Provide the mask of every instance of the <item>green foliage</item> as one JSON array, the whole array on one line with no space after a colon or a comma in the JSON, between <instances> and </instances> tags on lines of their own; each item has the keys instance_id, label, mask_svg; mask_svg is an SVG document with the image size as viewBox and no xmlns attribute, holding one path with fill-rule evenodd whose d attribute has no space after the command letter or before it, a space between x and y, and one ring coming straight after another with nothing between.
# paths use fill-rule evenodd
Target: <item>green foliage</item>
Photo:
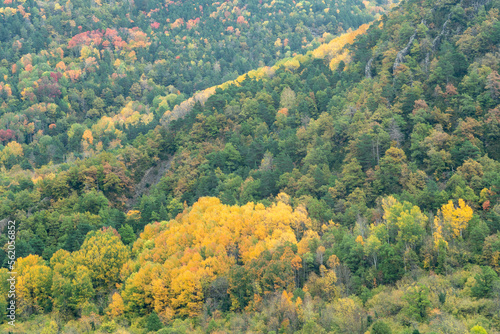
<instances>
[{"instance_id":1,"label":"green foliage","mask_svg":"<svg viewBox=\"0 0 500 334\"><path fill-rule=\"evenodd\" d=\"M406 300L407 304L404 310L407 316L416 321L421 322L427 320L429 308L431 305L429 298L429 288L425 286L421 285L417 285L409 288L405 294L403 298Z\"/></svg>"},{"instance_id":2,"label":"green foliage","mask_svg":"<svg viewBox=\"0 0 500 334\"><path fill-rule=\"evenodd\" d=\"M495 54L500 38L499 1L484 4L406 1L381 17L364 33L345 43L333 36L368 21L390 5L384 1L317 1L177 2L139 1L127 3L76 0L68 4L50 1L43 7L29 1L0 4L0 216L16 221L16 259L30 267L20 274L20 316L50 316L54 313L83 327L73 331L115 331L130 324L109 321L109 314L130 321L131 331L150 330L165 333L203 331L299 333L358 332L388 333L419 321L437 332L466 332L476 319L488 318L487 329L499 331L497 303L500 244L500 111L500 64ZM255 202L260 211L284 201L302 215L289 218L290 233L275 239L266 227L254 232L267 241L252 254L252 260L242 257L257 239L244 243L225 240L226 248L212 239L202 247L191 247L192 240L203 236L187 231L169 244L153 237L207 195L217 197L225 204L238 205ZM9 265L8 233L1 233L0 263ZM462 223L453 205L461 198L473 217ZM176 245L185 245L187 255L165 263ZM55 332L60 324L49 321L36 330ZM284 212L258 222L273 223L289 215ZM445 203L451 203L446 218L441 211ZM6 296L6 279L2 279L0 290ZM470 332L486 333L478 324ZM233 222L235 233L246 233ZM203 223L212 224L219 212ZM170 319L165 329L159 319ZM225 259L214 263L214 254ZM480 264L481 272L470 275ZM8 305L1 296L0 307Z\"/></svg>"},{"instance_id":3,"label":"green foliage","mask_svg":"<svg viewBox=\"0 0 500 334\"><path fill-rule=\"evenodd\" d=\"M7 320L7 316L6 318L7 312L8 302L4 295L1 297L0 298L0 306L2 310L4 310L0 315L1 316L0 321L2 322L6 320Z\"/></svg>"},{"instance_id":4,"label":"green foliage","mask_svg":"<svg viewBox=\"0 0 500 334\"><path fill-rule=\"evenodd\" d=\"M390 327L386 322L382 321L379 320L373 324L371 329L371 333L376 334L392 334L392 331Z\"/></svg>"},{"instance_id":5,"label":"green foliage","mask_svg":"<svg viewBox=\"0 0 500 334\"><path fill-rule=\"evenodd\" d=\"M487 331L481 326L477 325L473 327L470 332L472 334L487 334Z\"/></svg>"},{"instance_id":6,"label":"green foliage","mask_svg":"<svg viewBox=\"0 0 500 334\"><path fill-rule=\"evenodd\" d=\"M135 241L136 237L132 227L130 225L126 224L120 228L118 232L119 232L122 240L125 245L127 245L131 244Z\"/></svg>"},{"instance_id":7,"label":"green foliage","mask_svg":"<svg viewBox=\"0 0 500 334\"><path fill-rule=\"evenodd\" d=\"M304 334L313 334L317 333L319 334L326 333L325 329L323 328L314 321L315 320L309 319L304 325L302 329L299 333Z\"/></svg>"},{"instance_id":8,"label":"green foliage","mask_svg":"<svg viewBox=\"0 0 500 334\"><path fill-rule=\"evenodd\" d=\"M147 319L146 328L149 332L155 332L160 330L163 326L156 312L152 312L148 317Z\"/></svg>"},{"instance_id":9,"label":"green foliage","mask_svg":"<svg viewBox=\"0 0 500 334\"><path fill-rule=\"evenodd\" d=\"M41 334L48 334L58 332L58 326L56 322L52 320L45 325L41 331Z\"/></svg>"},{"instance_id":10,"label":"green foliage","mask_svg":"<svg viewBox=\"0 0 500 334\"><path fill-rule=\"evenodd\" d=\"M487 298L491 296L494 286L499 280L497 273L489 266L483 266L480 273L475 276L476 283L471 289L472 295L477 298Z\"/></svg>"},{"instance_id":11,"label":"green foliage","mask_svg":"<svg viewBox=\"0 0 500 334\"><path fill-rule=\"evenodd\" d=\"M101 330L108 333L112 333L116 331L117 325L113 319L112 321L103 323L100 327L100 331Z\"/></svg>"}]
</instances>

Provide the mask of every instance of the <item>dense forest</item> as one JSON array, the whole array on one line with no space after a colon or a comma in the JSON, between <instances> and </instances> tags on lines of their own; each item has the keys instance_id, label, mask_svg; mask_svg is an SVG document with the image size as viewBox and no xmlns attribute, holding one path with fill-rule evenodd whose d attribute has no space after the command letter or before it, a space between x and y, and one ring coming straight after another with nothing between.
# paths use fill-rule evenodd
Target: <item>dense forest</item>
<instances>
[{"instance_id":1,"label":"dense forest","mask_svg":"<svg viewBox=\"0 0 500 334\"><path fill-rule=\"evenodd\" d=\"M59 249L78 250L89 231L108 226L118 229L124 225L127 213L150 184L146 183L137 191L139 182L153 165L163 166L176 150L172 131L167 129L170 119L185 115L195 90L199 99L208 97L214 87L262 65L272 65L283 57L313 49L321 43L332 40L334 35L373 19L384 8L375 3L350 1L335 4L316 1L291 5L284 2L214 3L170 2L165 4L152 2L134 3L128 7L118 3L67 3L64 8L56 2L21 3L5 1L0 9L0 44L0 162L1 168L0 217L19 221L16 252L19 258L34 253L48 260ZM281 15L285 24L277 25L266 19ZM59 199L71 199L62 208ZM184 207L178 203L171 215ZM5 254L0 254L0 263L5 264ZM139 233L143 226L134 226L134 232Z\"/></svg>"},{"instance_id":2,"label":"dense forest","mask_svg":"<svg viewBox=\"0 0 500 334\"><path fill-rule=\"evenodd\" d=\"M429 333L500 333L500 0L404 0L398 6L382 1L264 1L203 3L199 1L103 3L99 1L66 3L5 0L0 10L1 107L0 112L0 218L4 231L0 237L0 308L6 310L9 272L7 220L16 220L17 319L13 328L3 313L1 331L17 333Z\"/></svg>"}]
</instances>

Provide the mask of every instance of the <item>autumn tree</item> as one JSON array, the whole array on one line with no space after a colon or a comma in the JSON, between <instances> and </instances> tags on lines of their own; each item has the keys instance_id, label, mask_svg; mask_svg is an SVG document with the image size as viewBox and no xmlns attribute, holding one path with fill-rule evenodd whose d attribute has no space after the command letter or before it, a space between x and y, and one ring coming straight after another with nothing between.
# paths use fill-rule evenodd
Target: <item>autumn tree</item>
<instances>
[{"instance_id":1,"label":"autumn tree","mask_svg":"<svg viewBox=\"0 0 500 334\"><path fill-rule=\"evenodd\" d=\"M443 205L434 219L435 232L435 244L443 237L441 236L444 232L444 239L446 240L455 239L459 237L462 238L462 233L473 216L473 211L462 199L458 199L458 206L455 206L451 200L447 204Z\"/></svg>"},{"instance_id":2,"label":"autumn tree","mask_svg":"<svg viewBox=\"0 0 500 334\"><path fill-rule=\"evenodd\" d=\"M395 147L390 147L386 152L385 156L380 159L379 167L376 171L377 178L376 183L379 188L386 194L391 194L399 192L401 188L401 175L403 166L406 164L406 156L403 150Z\"/></svg>"},{"instance_id":3,"label":"autumn tree","mask_svg":"<svg viewBox=\"0 0 500 334\"><path fill-rule=\"evenodd\" d=\"M408 288L403 298L408 304L405 306L404 311L407 316L414 320L420 322L424 321L428 318L429 308L431 305L429 298L429 288L423 285L416 285Z\"/></svg>"},{"instance_id":4,"label":"autumn tree","mask_svg":"<svg viewBox=\"0 0 500 334\"><path fill-rule=\"evenodd\" d=\"M492 294L494 285L500 280L497 274L491 267L487 266L483 266L480 273L475 276L476 283L472 286L471 291L473 296L477 298L488 298Z\"/></svg>"},{"instance_id":5,"label":"autumn tree","mask_svg":"<svg viewBox=\"0 0 500 334\"><path fill-rule=\"evenodd\" d=\"M15 266L17 273L17 291L18 295L17 299L19 304L20 313L28 316L34 313L42 313L50 309L52 305L51 298L51 290L53 275L51 268L46 265L44 260L40 256L34 255L28 255L27 257L18 259Z\"/></svg>"},{"instance_id":6,"label":"autumn tree","mask_svg":"<svg viewBox=\"0 0 500 334\"><path fill-rule=\"evenodd\" d=\"M120 281L120 272L122 265L129 259L129 252L126 246L123 244L118 236L111 232L94 231L88 234L79 251L74 254L74 260L77 265L81 265L88 268L88 272L93 284L94 288L98 290L107 289Z\"/></svg>"}]
</instances>

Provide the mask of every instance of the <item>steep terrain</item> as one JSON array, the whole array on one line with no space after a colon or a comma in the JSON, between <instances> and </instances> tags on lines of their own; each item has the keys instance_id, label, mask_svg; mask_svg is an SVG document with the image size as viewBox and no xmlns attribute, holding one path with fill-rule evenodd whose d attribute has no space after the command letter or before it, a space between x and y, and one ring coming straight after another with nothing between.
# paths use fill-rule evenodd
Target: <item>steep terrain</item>
<instances>
[{"instance_id":1,"label":"steep terrain","mask_svg":"<svg viewBox=\"0 0 500 334\"><path fill-rule=\"evenodd\" d=\"M378 20L325 42L303 55L289 57L193 95L186 100L173 90L164 98L153 97L152 112L136 100L129 100L119 113L102 115L87 124L71 123L66 146L81 144L81 160L74 153L59 165L44 163L32 171L23 160L36 152L29 146L7 138L0 159L4 165L2 211L19 221L18 300L21 331L168 333L214 332L355 333L500 333L500 110L500 58L500 1L405 1ZM164 161L173 156L165 175L127 211L124 204L153 161ZM47 104L41 112L48 116L57 109ZM319 5L309 11L316 15L325 9ZM40 132L37 142L50 141ZM0 276L7 277L7 269L1 269ZM9 122L21 122L9 114ZM315 26L306 30L318 34ZM301 1L295 8L308 6Z\"/></svg>"},{"instance_id":2,"label":"steep terrain","mask_svg":"<svg viewBox=\"0 0 500 334\"><path fill-rule=\"evenodd\" d=\"M0 4L0 161L1 168L0 216L19 221L18 257L36 253L47 260L60 248L71 250L78 249L88 231L110 226L119 229L126 220L127 204L134 202L144 191L147 181L140 182L147 170L159 161L166 161L175 151L175 143L166 127L167 123L186 114L193 100L204 101L214 91L214 87L262 65L272 65L282 58L311 49L338 33L370 20L388 5L377 6L375 2L351 0L337 3L318 1L292 3L280 1L220 2L193 1L131 2L124 6L120 2L81 1L62 3L55 1L7 1ZM270 17L280 18L280 26L268 21ZM143 228L143 223L133 227L137 233ZM309 28L322 36L317 38L311 35ZM161 215L164 220L174 214Z\"/></svg>"}]
</instances>

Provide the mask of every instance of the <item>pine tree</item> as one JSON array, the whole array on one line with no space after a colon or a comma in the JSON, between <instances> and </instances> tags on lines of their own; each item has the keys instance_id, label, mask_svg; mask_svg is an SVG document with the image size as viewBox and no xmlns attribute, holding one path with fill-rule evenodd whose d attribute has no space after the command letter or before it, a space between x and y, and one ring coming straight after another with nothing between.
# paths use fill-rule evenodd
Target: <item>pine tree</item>
<instances>
[{"instance_id":1,"label":"pine tree","mask_svg":"<svg viewBox=\"0 0 500 334\"><path fill-rule=\"evenodd\" d=\"M155 332L159 330L163 327L163 325L161 321L156 312L152 312L149 316L147 320L147 322L146 329L150 332Z\"/></svg>"}]
</instances>

